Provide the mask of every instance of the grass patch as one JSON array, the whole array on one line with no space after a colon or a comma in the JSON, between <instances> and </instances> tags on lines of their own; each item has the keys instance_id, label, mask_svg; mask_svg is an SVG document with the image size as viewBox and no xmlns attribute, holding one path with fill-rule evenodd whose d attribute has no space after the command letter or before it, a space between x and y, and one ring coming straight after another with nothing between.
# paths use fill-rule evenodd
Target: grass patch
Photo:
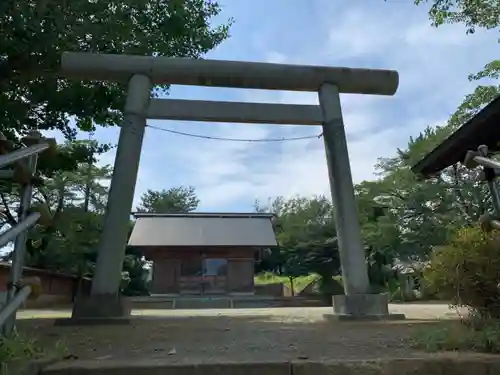
<instances>
[{"instance_id":1,"label":"grass patch","mask_svg":"<svg viewBox=\"0 0 500 375\"><path fill-rule=\"evenodd\" d=\"M436 326L424 328L415 332L411 339L411 343L412 347L430 352L445 351L469 351L500 354L500 321L492 321L486 322L479 328L466 321L462 322L453 321L455 322L442 322Z\"/></svg>"},{"instance_id":2,"label":"grass patch","mask_svg":"<svg viewBox=\"0 0 500 375\"><path fill-rule=\"evenodd\" d=\"M255 276L254 281L255 285L261 285L282 283L290 288L291 284L288 277L284 276L277 275L273 273L266 272ZM319 278L319 276L315 274L309 274L311 275L302 276L298 277L293 280L295 293L297 294L310 284L310 283Z\"/></svg>"},{"instance_id":3,"label":"grass patch","mask_svg":"<svg viewBox=\"0 0 500 375\"><path fill-rule=\"evenodd\" d=\"M36 340L24 337L24 335L14 334L7 337L0 337L0 363L5 363L22 360L37 358L43 356L44 352L41 346L39 346Z\"/></svg>"},{"instance_id":4,"label":"grass patch","mask_svg":"<svg viewBox=\"0 0 500 375\"><path fill-rule=\"evenodd\" d=\"M6 337L0 337L0 374L8 374L15 370L17 364L25 364L27 361L32 360L40 359L50 355L64 357L67 352L66 346L61 342L57 342L54 348L49 352L38 343L36 339L29 338L24 335L15 333Z\"/></svg>"}]
</instances>

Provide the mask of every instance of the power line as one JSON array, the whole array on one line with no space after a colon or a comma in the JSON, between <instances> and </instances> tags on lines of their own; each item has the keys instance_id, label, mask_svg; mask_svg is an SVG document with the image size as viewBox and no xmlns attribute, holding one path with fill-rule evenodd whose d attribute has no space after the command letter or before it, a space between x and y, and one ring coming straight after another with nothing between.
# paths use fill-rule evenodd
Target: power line
<instances>
[{"instance_id":1,"label":"power line","mask_svg":"<svg viewBox=\"0 0 500 375\"><path fill-rule=\"evenodd\" d=\"M322 137L323 133L317 135L297 137L284 138L251 139L233 138L220 137L208 136L197 134L188 133L160 127L152 125L145 125L148 127L157 130L174 134L179 135L202 139L223 141L242 142L275 142L296 141L316 138L318 139Z\"/></svg>"}]
</instances>

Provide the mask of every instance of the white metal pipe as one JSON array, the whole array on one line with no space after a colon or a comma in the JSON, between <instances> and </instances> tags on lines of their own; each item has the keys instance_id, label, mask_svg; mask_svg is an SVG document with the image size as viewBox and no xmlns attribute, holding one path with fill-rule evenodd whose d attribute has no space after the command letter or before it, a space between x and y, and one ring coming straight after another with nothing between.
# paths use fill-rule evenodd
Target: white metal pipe
<instances>
[{"instance_id":1,"label":"white metal pipe","mask_svg":"<svg viewBox=\"0 0 500 375\"><path fill-rule=\"evenodd\" d=\"M500 162L497 161L486 157L480 156L475 156L474 159L474 161L480 165L488 168L499 169L500 169Z\"/></svg>"},{"instance_id":2,"label":"white metal pipe","mask_svg":"<svg viewBox=\"0 0 500 375\"><path fill-rule=\"evenodd\" d=\"M8 301L4 307L0 311L0 327L4 325L5 323L12 315L22 304L28 298L31 293L31 286L26 285L17 292L12 299Z\"/></svg>"},{"instance_id":3,"label":"white metal pipe","mask_svg":"<svg viewBox=\"0 0 500 375\"><path fill-rule=\"evenodd\" d=\"M277 124L285 125L287 124L300 125L322 125L322 116L320 107L316 105L304 105L257 103L231 102L224 102L197 100L153 99L150 103L148 111L148 119L191 121L238 123Z\"/></svg>"},{"instance_id":4,"label":"white metal pipe","mask_svg":"<svg viewBox=\"0 0 500 375\"><path fill-rule=\"evenodd\" d=\"M335 84L341 93L373 94L382 95L393 95L397 90L399 82L399 76L397 72L392 70L381 70L340 67L314 66L235 61L159 57L128 55L84 53L85 52L64 52L61 61L62 73L65 77L78 79L108 81L121 80L125 81L135 74L140 74L149 76L153 84L171 84L277 90L304 91L316 92L324 82Z\"/></svg>"},{"instance_id":5,"label":"white metal pipe","mask_svg":"<svg viewBox=\"0 0 500 375\"><path fill-rule=\"evenodd\" d=\"M17 161L21 160L29 156L37 154L49 148L49 143L42 143L31 146L19 149L10 153L4 155L0 155L0 168L13 163Z\"/></svg>"},{"instance_id":6,"label":"white metal pipe","mask_svg":"<svg viewBox=\"0 0 500 375\"><path fill-rule=\"evenodd\" d=\"M493 229L500 230L500 221L496 220L492 220L491 219L490 224Z\"/></svg>"},{"instance_id":7,"label":"white metal pipe","mask_svg":"<svg viewBox=\"0 0 500 375\"><path fill-rule=\"evenodd\" d=\"M19 223L0 235L0 247L4 246L12 240L18 235L22 232L28 229L35 224L41 215L39 212L32 212L23 222Z\"/></svg>"},{"instance_id":8,"label":"white metal pipe","mask_svg":"<svg viewBox=\"0 0 500 375\"><path fill-rule=\"evenodd\" d=\"M31 183L21 184L20 197L20 204L18 210L18 215L19 221L17 231L14 242L14 249L12 255L12 261L8 281L12 286L21 280L26 250L27 231L26 220L31 217L31 221L34 225L34 218L40 216L30 214L30 210L33 186ZM27 159L27 166L30 174L35 174L38 157L38 153L49 147L49 143L43 144L36 144L21 150L31 150ZM11 331L15 324L16 314L15 310L3 326L6 331ZM11 287L8 291L8 302L14 298L15 289Z\"/></svg>"}]
</instances>

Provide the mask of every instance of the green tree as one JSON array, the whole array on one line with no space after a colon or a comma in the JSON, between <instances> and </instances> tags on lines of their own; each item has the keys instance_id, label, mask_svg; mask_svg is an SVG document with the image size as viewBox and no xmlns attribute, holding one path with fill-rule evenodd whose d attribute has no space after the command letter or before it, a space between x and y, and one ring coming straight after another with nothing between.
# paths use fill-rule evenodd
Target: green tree
<instances>
[{"instance_id":1,"label":"green tree","mask_svg":"<svg viewBox=\"0 0 500 375\"><path fill-rule=\"evenodd\" d=\"M125 87L123 82L85 82L63 79L58 75L61 53L68 51L198 58L218 45L228 37L228 23L212 27L212 18L219 14L221 9L217 2L206 0L148 0L137 2L112 0L108 1L5 0L0 2L0 106L0 130L10 139L14 140L32 130L59 130L69 139L74 139L78 130L91 131L96 125L107 126L118 124L123 109ZM156 95L168 86L157 87Z\"/></svg>"},{"instance_id":2,"label":"green tree","mask_svg":"<svg viewBox=\"0 0 500 375\"><path fill-rule=\"evenodd\" d=\"M286 256L282 265L282 274L288 278L290 283L291 296L295 295L295 289L294 280L298 277L309 274L310 270L309 270L305 261L305 257L307 249L299 247L293 247L289 248L284 248Z\"/></svg>"},{"instance_id":3,"label":"green tree","mask_svg":"<svg viewBox=\"0 0 500 375\"><path fill-rule=\"evenodd\" d=\"M57 171L49 178L45 177L45 184L35 189L34 194L35 205L39 204L44 207L49 220L41 220L38 225L31 229L28 234L27 249L25 264L32 267L68 273L78 277L79 282L85 277L92 277L97 257L97 245L102 232L104 213L104 208L106 204L108 189L106 182L111 176L111 170L109 166L100 167L92 163L81 163L75 171ZM145 260L142 254L128 251L123 267L124 274L129 277L123 292L128 295L147 294ZM15 209L19 203L19 195L15 194L2 192L2 197L10 202L4 213L12 219L6 224L13 225L17 220ZM80 288L75 288L74 297Z\"/></svg>"},{"instance_id":4,"label":"green tree","mask_svg":"<svg viewBox=\"0 0 500 375\"><path fill-rule=\"evenodd\" d=\"M141 2L105 1L81 1L30 0L21 2L7 0L0 2L0 106L0 131L19 148L21 137L33 131L58 130L70 141L74 141L78 131L93 131L96 126L110 126L118 124L121 120L125 94L125 82L83 82L64 79L59 74L61 53L65 51L200 58L227 38L230 22L212 27L212 19L220 13L221 8L216 2L208 0L148 0ZM42 176L48 177L46 186L37 190L35 197L49 212L51 223L32 229L28 243L29 263L62 271L79 264L77 273L86 273L88 258L95 257L94 242L98 240L108 189L98 181L110 171L92 166L95 160L91 160L91 179L89 179L89 158L108 149L109 145L91 146L73 142L58 148L58 158L40 157L39 168ZM1 225L14 225L17 220L14 213L18 205L17 186L4 183L0 188L5 209L1 215ZM155 87L153 95L164 93L168 86Z\"/></svg>"},{"instance_id":5,"label":"green tree","mask_svg":"<svg viewBox=\"0 0 500 375\"><path fill-rule=\"evenodd\" d=\"M477 28L497 30L500 32L500 0L415 0L416 5L432 4L429 11L429 16L433 26L438 27L444 24L461 24L465 25L465 32L469 34L473 34ZM469 119L482 109L482 107L491 101L500 94L500 86L498 82L500 75L500 60L497 59L485 64L484 68L480 72L469 75L469 81L482 81L486 80L491 81L484 85L478 85L472 94L467 95L456 111L451 117L448 123L451 129L449 131L454 130L462 125Z\"/></svg>"},{"instance_id":6,"label":"green tree","mask_svg":"<svg viewBox=\"0 0 500 375\"><path fill-rule=\"evenodd\" d=\"M461 23L465 24L467 33L474 33L477 28L494 29L500 25L500 0L415 0L416 5L432 3L429 13L430 18L434 26L438 27L444 24L451 23Z\"/></svg>"},{"instance_id":7,"label":"green tree","mask_svg":"<svg viewBox=\"0 0 500 375\"><path fill-rule=\"evenodd\" d=\"M138 212L160 213L183 213L192 211L196 209L200 202L193 187L178 187L165 190L165 189L158 191L148 189L141 197L141 202L137 209Z\"/></svg>"},{"instance_id":8,"label":"green tree","mask_svg":"<svg viewBox=\"0 0 500 375\"><path fill-rule=\"evenodd\" d=\"M380 160L376 166L380 179L372 182L363 182L357 186L358 197L364 205L370 207L370 201L384 207L384 215L377 220L370 220L366 210L361 219L365 242L376 250L394 258L408 258L425 259L434 246L443 244L456 229L474 223L488 207L489 197L485 192L485 187L478 179L478 172L469 170L458 164L443 171L429 181L420 181L409 169L438 143L444 134L450 132L448 127L433 129L428 128L417 137L410 139L406 148L398 150L395 157Z\"/></svg>"},{"instance_id":9,"label":"green tree","mask_svg":"<svg viewBox=\"0 0 500 375\"><path fill-rule=\"evenodd\" d=\"M44 184L33 189L33 206L40 210L43 214L37 226L30 230L27 245L28 256L27 264L31 266L54 269L73 273L73 268L80 263L76 254L87 251L94 250L95 243L99 237L103 213L108 191L106 181L111 177L111 170L109 166L99 167L92 163L89 171L88 163L80 163L74 171L65 171L59 170L44 178ZM17 223L17 209L19 205L19 186L11 183L8 190L4 185L0 191L0 196L4 203L3 218L3 224L12 226ZM89 209L84 207L85 195L89 196ZM86 274L87 270L75 273Z\"/></svg>"},{"instance_id":10,"label":"green tree","mask_svg":"<svg viewBox=\"0 0 500 375\"><path fill-rule=\"evenodd\" d=\"M329 279L340 272L340 262L335 238L336 234L332 213L332 207L330 201L325 196L318 196L311 198L297 196L289 199L279 197L270 202L269 207L262 207L257 200L256 205L257 212L271 212L277 215L275 225L279 247L272 251L267 252L263 262L267 268L263 270L277 271L293 280L295 277L310 273L318 273L321 277Z\"/></svg>"},{"instance_id":11,"label":"green tree","mask_svg":"<svg viewBox=\"0 0 500 375\"><path fill-rule=\"evenodd\" d=\"M395 258L405 252L405 248L402 245L402 232L400 226L397 225L397 218L392 207L387 206L387 202L382 201L387 197L387 188L381 180L365 181L355 186L355 189L363 238L365 245L368 274L371 286L375 290L385 288L393 273L389 271L394 262Z\"/></svg>"}]
</instances>

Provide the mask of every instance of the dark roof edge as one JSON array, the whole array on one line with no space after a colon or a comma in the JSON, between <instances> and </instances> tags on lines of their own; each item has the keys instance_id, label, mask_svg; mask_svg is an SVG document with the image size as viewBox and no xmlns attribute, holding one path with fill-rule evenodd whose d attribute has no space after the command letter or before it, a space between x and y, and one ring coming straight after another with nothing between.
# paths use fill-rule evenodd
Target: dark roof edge
<instances>
[{"instance_id":1,"label":"dark roof edge","mask_svg":"<svg viewBox=\"0 0 500 375\"><path fill-rule=\"evenodd\" d=\"M191 249L195 248L196 249L200 248L211 249L223 249L227 248L234 249L244 249L248 250L253 249L256 251L267 248L271 248L280 247L276 242L276 245L223 245L195 245L197 246L189 245L157 245L153 246L147 245L127 245L128 248L134 249L138 249L148 251L156 251L160 250L167 248L173 248L181 250Z\"/></svg>"},{"instance_id":2,"label":"dark roof edge","mask_svg":"<svg viewBox=\"0 0 500 375\"><path fill-rule=\"evenodd\" d=\"M477 123L483 122L495 114L499 110L496 108L500 103L500 96L498 96L490 102L479 112L449 136L417 163L411 167L411 171L423 178L428 178L437 172L433 170L429 171L425 170L431 167L430 166L438 161L449 149L453 145L459 142L461 142L470 137L470 135L478 130L476 127ZM489 126L498 126L498 124L492 124Z\"/></svg>"},{"instance_id":3,"label":"dark roof edge","mask_svg":"<svg viewBox=\"0 0 500 375\"><path fill-rule=\"evenodd\" d=\"M133 212L132 214L135 218L148 217L156 217L160 218L165 217L191 217L206 218L210 217L219 218L272 218L276 216L275 214L271 213L210 213L198 212L176 213L171 214L165 213L149 213Z\"/></svg>"}]
</instances>

